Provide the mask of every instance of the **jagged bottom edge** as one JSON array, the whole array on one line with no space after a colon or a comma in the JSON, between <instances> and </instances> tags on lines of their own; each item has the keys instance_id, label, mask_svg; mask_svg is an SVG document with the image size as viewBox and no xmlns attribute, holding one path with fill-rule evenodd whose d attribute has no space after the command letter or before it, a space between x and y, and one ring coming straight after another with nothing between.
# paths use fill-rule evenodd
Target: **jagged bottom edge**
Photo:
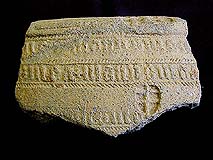
<instances>
[{"instance_id":1,"label":"jagged bottom edge","mask_svg":"<svg viewBox=\"0 0 213 160\"><path fill-rule=\"evenodd\" d=\"M183 107L187 107L193 109L200 105L200 102L196 103L197 102L193 103L186 103L174 105L171 107L162 111L155 115L151 117L146 120L141 122L139 125L130 127L129 129L125 131L120 133L117 135L110 135L104 132L105 131L97 130L100 131L104 134L115 138L119 136L120 135L127 134L140 130L147 124L153 121L159 117L164 113L168 112L169 111L173 111L179 108ZM90 129L96 130L94 128L87 126L81 125L77 123L73 122L69 122L71 121L65 118L67 117L60 117L59 115L55 115L38 111L34 110L28 110L25 108L19 103L19 105L25 113L26 113L31 117L37 120L41 123L44 124L48 123L53 120L60 119L73 124Z\"/></svg>"},{"instance_id":2,"label":"jagged bottom edge","mask_svg":"<svg viewBox=\"0 0 213 160\"><path fill-rule=\"evenodd\" d=\"M139 125L135 126L120 134L118 135L124 134L128 134L142 129L146 124L150 123L159 117L163 114L167 112L173 111L179 108L186 107L193 109L199 106L200 104L200 102L196 103L197 102L193 103L185 103L174 105L171 107L162 111L163 112L160 112L157 114L153 116L152 116L146 120L141 122ZM119 135L113 137L115 137L115 138Z\"/></svg>"}]
</instances>

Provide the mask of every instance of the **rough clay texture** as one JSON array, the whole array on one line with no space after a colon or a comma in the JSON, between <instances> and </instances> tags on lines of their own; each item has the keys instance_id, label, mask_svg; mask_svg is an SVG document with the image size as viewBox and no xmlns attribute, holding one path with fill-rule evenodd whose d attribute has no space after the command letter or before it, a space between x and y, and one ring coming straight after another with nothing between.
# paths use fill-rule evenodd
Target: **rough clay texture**
<instances>
[{"instance_id":1,"label":"rough clay texture","mask_svg":"<svg viewBox=\"0 0 213 160\"><path fill-rule=\"evenodd\" d=\"M113 17L109 18L76 18L38 21L31 24L27 32L22 54L18 80L16 84L16 97L20 105L24 110L31 111L35 111L40 114L46 114L59 117L67 121L101 131L111 136L116 136L131 130L139 129L165 112L183 106L195 106L199 104L201 95L201 87L199 81L199 74L196 61L193 56L189 45L186 38L188 32L186 21L182 19L174 17Z\"/></svg>"}]
</instances>

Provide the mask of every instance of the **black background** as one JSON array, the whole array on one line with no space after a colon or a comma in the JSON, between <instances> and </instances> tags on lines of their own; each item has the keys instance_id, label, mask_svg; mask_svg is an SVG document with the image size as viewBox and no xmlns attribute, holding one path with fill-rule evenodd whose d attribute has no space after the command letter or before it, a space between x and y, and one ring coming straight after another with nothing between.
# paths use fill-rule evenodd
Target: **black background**
<instances>
[{"instance_id":1,"label":"black background","mask_svg":"<svg viewBox=\"0 0 213 160\"><path fill-rule=\"evenodd\" d=\"M34 154L44 152L48 149L52 149L52 154L57 152L60 149L65 149L72 154L78 151L83 151L79 156L86 150L91 150L90 154L94 154L99 149L108 152L102 147L116 148L116 150L123 148L130 150L137 146L140 151L141 156L148 151L152 151L151 158L157 151L162 150L161 154L176 153L180 154L187 153L190 155L197 155L202 150L203 157L208 155L210 148L208 145L212 145L212 115L211 111L213 95L210 89L212 81L212 67L211 63L212 45L213 0L185 0L171 1L150 0L146 1L138 0L79 0L75 1L67 0L27 0L29 1L8 2L6 9L2 16L5 18L5 32L2 34L6 34L5 43L2 47L6 47L6 52L4 53L7 57L9 61L2 67L4 78L3 87L3 95L0 97L6 102L2 107L1 117L3 117L3 125L5 128L1 131L5 133L2 140L6 141L4 148L8 149L21 150L20 154L26 152ZM61 120L56 120L47 124L42 124L21 111L15 99L15 83L17 80L21 54L21 49L23 45L25 33L31 22L36 20L60 18L83 17L129 16L173 16L185 19L188 23L189 31L188 40L192 49L193 54L197 61L200 72L200 77L202 88L202 97L200 106L192 110L188 108L179 109L172 112L167 112L153 122L145 126L142 130L114 138L97 131L91 130L70 124Z\"/></svg>"}]
</instances>

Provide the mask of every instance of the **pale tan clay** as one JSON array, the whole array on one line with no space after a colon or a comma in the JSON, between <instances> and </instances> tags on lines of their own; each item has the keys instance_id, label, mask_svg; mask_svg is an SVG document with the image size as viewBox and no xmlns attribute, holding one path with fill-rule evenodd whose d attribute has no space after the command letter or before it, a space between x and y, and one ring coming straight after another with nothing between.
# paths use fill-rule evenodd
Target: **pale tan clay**
<instances>
[{"instance_id":1,"label":"pale tan clay","mask_svg":"<svg viewBox=\"0 0 213 160\"><path fill-rule=\"evenodd\" d=\"M122 17L100 18L76 18L52 20L45 20L33 22L28 29L23 49L18 80L16 86L16 97L21 107L25 110L58 117L70 122L98 130L115 137L128 131L139 129L165 112L183 106L196 106L199 104L201 95L201 88L199 80L199 74L196 61L191 52L191 50L186 38L188 32L186 21L182 19L174 17L150 17Z\"/></svg>"}]
</instances>

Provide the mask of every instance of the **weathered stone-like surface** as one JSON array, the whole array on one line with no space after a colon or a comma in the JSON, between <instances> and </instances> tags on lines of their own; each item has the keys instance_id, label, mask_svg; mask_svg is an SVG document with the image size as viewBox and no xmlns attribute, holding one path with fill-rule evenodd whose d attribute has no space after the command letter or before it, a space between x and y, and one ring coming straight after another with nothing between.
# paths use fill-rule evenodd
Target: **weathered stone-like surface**
<instances>
[{"instance_id":1,"label":"weathered stone-like surface","mask_svg":"<svg viewBox=\"0 0 213 160\"><path fill-rule=\"evenodd\" d=\"M21 107L25 110L57 116L67 121L105 132L107 135L116 136L130 130L140 128L166 111L179 107L191 104L195 106L200 103L201 89L196 61L193 56L189 45L186 38L187 34L187 28L186 21L179 18L165 17L114 17L112 18L80 18L36 21L31 24L27 32L21 60L19 75L16 87L16 97Z\"/></svg>"}]
</instances>

